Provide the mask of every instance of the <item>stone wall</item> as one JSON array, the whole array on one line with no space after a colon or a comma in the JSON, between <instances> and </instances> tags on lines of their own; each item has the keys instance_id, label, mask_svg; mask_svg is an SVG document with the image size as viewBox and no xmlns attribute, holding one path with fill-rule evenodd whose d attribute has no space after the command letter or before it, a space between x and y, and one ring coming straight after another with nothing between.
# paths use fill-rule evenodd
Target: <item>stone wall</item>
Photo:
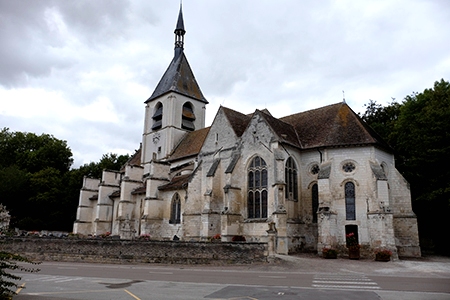
<instances>
[{"instance_id":1,"label":"stone wall","mask_svg":"<svg viewBox=\"0 0 450 300\"><path fill-rule=\"evenodd\" d=\"M12 238L1 238L0 243L2 250L20 254L37 261L59 261L82 262L111 263L166 263L189 264L248 264L258 262L267 262L267 243L238 243L204 242L158 241L148 241L142 240L129 241L109 239L73 239L41 238L27 237L21 238L16 237Z\"/></svg>"}]
</instances>

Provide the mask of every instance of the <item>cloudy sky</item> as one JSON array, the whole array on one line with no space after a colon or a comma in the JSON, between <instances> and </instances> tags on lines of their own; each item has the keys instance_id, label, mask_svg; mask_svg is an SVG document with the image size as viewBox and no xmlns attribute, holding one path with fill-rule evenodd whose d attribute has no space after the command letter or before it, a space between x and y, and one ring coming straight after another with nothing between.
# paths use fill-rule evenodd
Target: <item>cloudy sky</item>
<instances>
[{"instance_id":1,"label":"cloudy sky","mask_svg":"<svg viewBox=\"0 0 450 300\"><path fill-rule=\"evenodd\" d=\"M450 80L450 0L379 0L369 1L227 0L184 0L183 5L185 31L185 52L203 93L210 103L207 107L207 126L211 123L220 104L247 114L265 108L278 117L342 101L344 90L346 102L357 112L363 112L370 98L385 106L395 98L399 102L407 95L432 87L435 80ZM143 129L144 101L150 96L173 56L174 31L180 0L161 1L151 0L77 1L49 0L0 0L0 128L7 127L11 130L51 134L59 139L66 140L74 155L74 167L100 159L106 153L132 154L139 146Z\"/></svg>"}]
</instances>

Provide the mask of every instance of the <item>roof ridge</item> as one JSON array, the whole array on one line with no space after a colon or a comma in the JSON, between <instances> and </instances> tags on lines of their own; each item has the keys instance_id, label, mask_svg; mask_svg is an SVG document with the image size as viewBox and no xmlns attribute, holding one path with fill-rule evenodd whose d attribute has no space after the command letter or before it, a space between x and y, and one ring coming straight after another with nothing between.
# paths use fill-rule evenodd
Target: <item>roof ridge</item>
<instances>
[{"instance_id":1,"label":"roof ridge","mask_svg":"<svg viewBox=\"0 0 450 300\"><path fill-rule=\"evenodd\" d=\"M295 113L285 116L284 116L280 118L281 120L289 117L294 116L301 114L308 113L315 111L316 111L328 108L332 106L342 105L344 104L348 106L346 103L341 101L336 103L330 104L317 108L310 109L303 111Z\"/></svg>"}]
</instances>

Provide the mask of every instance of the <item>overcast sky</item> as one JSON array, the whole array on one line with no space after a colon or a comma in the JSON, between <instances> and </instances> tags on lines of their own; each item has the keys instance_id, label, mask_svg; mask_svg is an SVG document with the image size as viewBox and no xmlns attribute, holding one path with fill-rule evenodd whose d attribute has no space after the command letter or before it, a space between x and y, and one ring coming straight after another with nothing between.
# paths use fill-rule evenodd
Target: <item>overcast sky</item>
<instances>
[{"instance_id":1,"label":"overcast sky","mask_svg":"<svg viewBox=\"0 0 450 300\"><path fill-rule=\"evenodd\" d=\"M363 112L370 98L385 106L395 98L400 102L406 96L432 87L436 80L450 80L450 0L303 1L293 0L266 1L262 0L184 0L183 7L185 30L185 53L208 103L207 110L207 126L211 123L220 104L247 114L266 107L276 118L342 101L344 90L346 101L355 112ZM53 134L58 139L66 140L74 155L74 167L100 159L105 153L132 154L139 146L143 132L144 101L150 96L173 57L174 31L179 9L180 0L160 1L141 0L87 1L0 0L0 128L7 127L12 131Z\"/></svg>"}]
</instances>

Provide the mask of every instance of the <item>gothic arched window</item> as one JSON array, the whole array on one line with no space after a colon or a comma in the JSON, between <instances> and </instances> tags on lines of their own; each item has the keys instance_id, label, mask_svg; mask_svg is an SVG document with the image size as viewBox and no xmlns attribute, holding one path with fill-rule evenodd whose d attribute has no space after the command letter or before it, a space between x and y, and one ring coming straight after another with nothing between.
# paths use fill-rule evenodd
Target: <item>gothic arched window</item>
<instances>
[{"instance_id":1,"label":"gothic arched window","mask_svg":"<svg viewBox=\"0 0 450 300\"><path fill-rule=\"evenodd\" d=\"M162 128L162 123L163 109L163 105L160 103L158 103L155 108L155 111L152 117L153 121L152 130L157 130L161 128Z\"/></svg>"},{"instance_id":2,"label":"gothic arched window","mask_svg":"<svg viewBox=\"0 0 450 300\"><path fill-rule=\"evenodd\" d=\"M285 198L288 200L292 200L297 201L298 199L298 189L297 170L296 165L294 161L291 157L289 157L286 162L285 171L285 181L286 185L285 192Z\"/></svg>"},{"instance_id":3,"label":"gothic arched window","mask_svg":"<svg viewBox=\"0 0 450 300\"><path fill-rule=\"evenodd\" d=\"M194 131L195 129L194 122L196 118L194 112L193 107L191 103L188 102L183 105L182 114L182 128L190 131Z\"/></svg>"},{"instance_id":4,"label":"gothic arched window","mask_svg":"<svg viewBox=\"0 0 450 300\"><path fill-rule=\"evenodd\" d=\"M253 158L253 159L248 169L248 218L267 218L267 213L268 191L267 192L268 181L267 166L264 160L261 157L257 156Z\"/></svg>"},{"instance_id":5,"label":"gothic arched window","mask_svg":"<svg viewBox=\"0 0 450 300\"><path fill-rule=\"evenodd\" d=\"M315 223L317 223L317 213L319 206L319 200L318 185L316 184L315 183L312 187L312 214L313 218L312 222Z\"/></svg>"},{"instance_id":6,"label":"gothic arched window","mask_svg":"<svg viewBox=\"0 0 450 300\"><path fill-rule=\"evenodd\" d=\"M354 183L348 181L345 185L345 196L346 216L346 220L356 220L355 198L355 187Z\"/></svg>"},{"instance_id":7,"label":"gothic arched window","mask_svg":"<svg viewBox=\"0 0 450 300\"><path fill-rule=\"evenodd\" d=\"M169 223L172 224L180 224L181 208L181 202L180 197L178 193L175 193L175 194L172 199L171 208L171 213Z\"/></svg>"}]
</instances>

